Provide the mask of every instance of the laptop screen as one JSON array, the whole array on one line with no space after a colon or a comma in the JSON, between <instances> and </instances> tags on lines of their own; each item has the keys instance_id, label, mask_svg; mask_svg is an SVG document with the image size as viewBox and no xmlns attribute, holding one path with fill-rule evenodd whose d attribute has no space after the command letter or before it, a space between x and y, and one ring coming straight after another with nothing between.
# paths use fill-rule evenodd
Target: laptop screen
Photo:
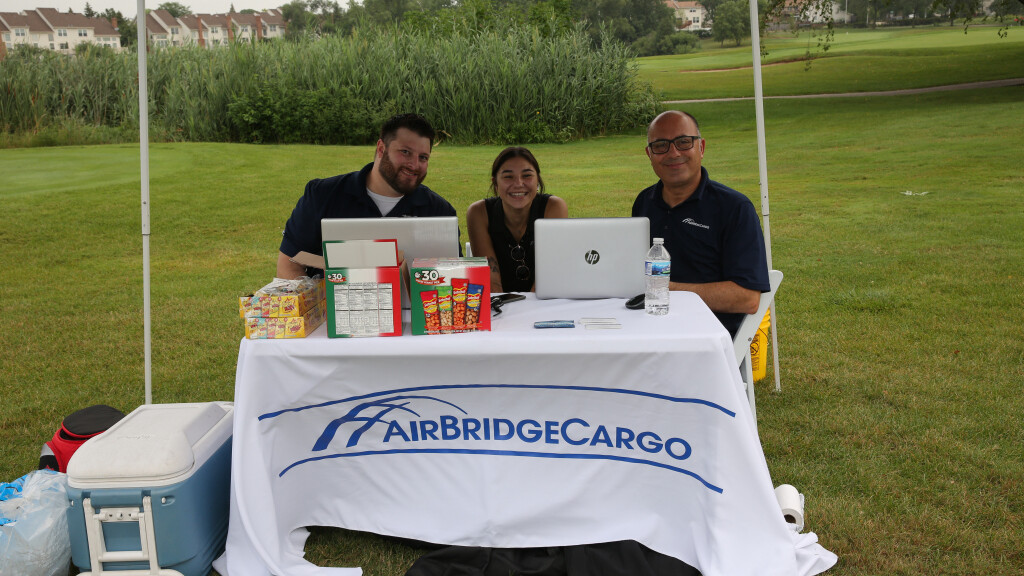
<instances>
[{"instance_id":1,"label":"laptop screen","mask_svg":"<svg viewBox=\"0 0 1024 576\"><path fill-rule=\"evenodd\" d=\"M644 261L650 247L649 220L644 217L634 218L595 218L539 219L535 222L536 294L538 298L588 298L631 297L645 292Z\"/></svg>"}]
</instances>

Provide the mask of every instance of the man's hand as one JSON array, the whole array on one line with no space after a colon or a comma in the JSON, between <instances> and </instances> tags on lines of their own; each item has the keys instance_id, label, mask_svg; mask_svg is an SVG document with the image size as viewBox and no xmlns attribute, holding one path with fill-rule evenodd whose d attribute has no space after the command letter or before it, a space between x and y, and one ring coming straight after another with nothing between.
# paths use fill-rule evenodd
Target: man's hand
<instances>
[{"instance_id":1,"label":"man's hand","mask_svg":"<svg viewBox=\"0 0 1024 576\"><path fill-rule=\"evenodd\" d=\"M731 281L722 281L707 283L686 283L670 282L670 290L677 291L688 291L696 293L708 306L713 312L753 314L757 312L760 301L760 292L744 288Z\"/></svg>"}]
</instances>

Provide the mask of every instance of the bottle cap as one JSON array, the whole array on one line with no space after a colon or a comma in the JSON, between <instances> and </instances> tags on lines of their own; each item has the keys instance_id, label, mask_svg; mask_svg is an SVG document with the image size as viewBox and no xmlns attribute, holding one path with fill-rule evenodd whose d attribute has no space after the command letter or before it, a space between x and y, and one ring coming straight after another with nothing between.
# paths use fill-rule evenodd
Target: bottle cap
<instances>
[{"instance_id":1,"label":"bottle cap","mask_svg":"<svg viewBox=\"0 0 1024 576\"><path fill-rule=\"evenodd\" d=\"M657 238L657 237L652 239L655 244L659 244L663 243L663 238Z\"/></svg>"}]
</instances>

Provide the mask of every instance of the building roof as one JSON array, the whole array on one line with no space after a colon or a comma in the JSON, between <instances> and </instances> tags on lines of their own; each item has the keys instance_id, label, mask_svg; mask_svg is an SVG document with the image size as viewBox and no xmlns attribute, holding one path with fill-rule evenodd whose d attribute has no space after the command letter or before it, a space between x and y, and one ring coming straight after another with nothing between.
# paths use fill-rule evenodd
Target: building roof
<instances>
[{"instance_id":1,"label":"building roof","mask_svg":"<svg viewBox=\"0 0 1024 576\"><path fill-rule=\"evenodd\" d=\"M154 16L167 27L176 26L178 25L177 19L169 11L162 9L158 9L156 10L151 10L149 13L150 16Z\"/></svg>"},{"instance_id":2,"label":"building roof","mask_svg":"<svg viewBox=\"0 0 1024 576\"><path fill-rule=\"evenodd\" d=\"M154 17L152 13L146 13L146 28L147 32L155 34L168 34L170 30Z\"/></svg>"},{"instance_id":3,"label":"building roof","mask_svg":"<svg viewBox=\"0 0 1024 576\"><path fill-rule=\"evenodd\" d=\"M54 28L93 28L92 20L81 14L75 13L70 14L66 13L62 13L53 8L38 8L38 9L26 11L26 14L31 18L32 13L36 13L40 16Z\"/></svg>"},{"instance_id":4,"label":"building roof","mask_svg":"<svg viewBox=\"0 0 1024 576\"><path fill-rule=\"evenodd\" d=\"M261 25L261 18L257 15L238 13L233 13L229 15L233 21L241 25L248 25L254 29Z\"/></svg>"},{"instance_id":5,"label":"building roof","mask_svg":"<svg viewBox=\"0 0 1024 576\"><path fill-rule=\"evenodd\" d=\"M226 15L197 14L197 15L207 27L211 27L216 26L224 28L228 28L228 19Z\"/></svg>"},{"instance_id":6,"label":"building roof","mask_svg":"<svg viewBox=\"0 0 1024 576\"><path fill-rule=\"evenodd\" d=\"M11 30L7 27L2 18L4 13L0 13L0 32L7 32Z\"/></svg>"},{"instance_id":7,"label":"building roof","mask_svg":"<svg viewBox=\"0 0 1024 576\"><path fill-rule=\"evenodd\" d=\"M90 21L94 29L94 36L120 36L120 33L116 30L111 22L103 18L91 18Z\"/></svg>"},{"instance_id":8,"label":"building roof","mask_svg":"<svg viewBox=\"0 0 1024 576\"><path fill-rule=\"evenodd\" d=\"M272 24L282 26L286 25L281 11L277 9L272 9L263 12L260 15L263 21L268 24Z\"/></svg>"},{"instance_id":9,"label":"building roof","mask_svg":"<svg viewBox=\"0 0 1024 576\"><path fill-rule=\"evenodd\" d=\"M197 16L193 15L182 15L178 20L187 28L191 30L198 30L201 20ZM209 27L205 24L204 22L204 27Z\"/></svg>"}]
</instances>

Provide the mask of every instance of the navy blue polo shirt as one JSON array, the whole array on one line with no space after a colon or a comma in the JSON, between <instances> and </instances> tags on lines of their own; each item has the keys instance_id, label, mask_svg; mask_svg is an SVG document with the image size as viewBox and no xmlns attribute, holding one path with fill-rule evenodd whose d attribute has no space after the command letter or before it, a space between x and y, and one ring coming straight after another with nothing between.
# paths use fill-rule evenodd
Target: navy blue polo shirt
<instances>
[{"instance_id":1,"label":"navy blue polo shirt","mask_svg":"<svg viewBox=\"0 0 1024 576\"><path fill-rule=\"evenodd\" d=\"M651 237L661 237L671 257L671 280L676 282L701 283L732 281L744 288L764 292L770 291L764 239L759 219L753 204L745 195L710 179L707 170L702 167L700 183L692 196L671 209L663 199L663 185L661 181L641 192L635 200L632 210L633 217L644 216L650 220ZM741 313L715 313L733 337L745 315Z\"/></svg>"},{"instance_id":2,"label":"navy blue polo shirt","mask_svg":"<svg viewBox=\"0 0 1024 576\"><path fill-rule=\"evenodd\" d=\"M280 248L281 252L290 257L301 251L322 255L322 241L321 222L322 218L378 218L383 216L367 192L366 182L373 164L369 163L360 171L323 179L315 179L308 182L303 195L299 200L286 224ZM414 217L457 216L456 212L449 202L425 186L420 185L412 192L404 195L387 217Z\"/></svg>"}]
</instances>

